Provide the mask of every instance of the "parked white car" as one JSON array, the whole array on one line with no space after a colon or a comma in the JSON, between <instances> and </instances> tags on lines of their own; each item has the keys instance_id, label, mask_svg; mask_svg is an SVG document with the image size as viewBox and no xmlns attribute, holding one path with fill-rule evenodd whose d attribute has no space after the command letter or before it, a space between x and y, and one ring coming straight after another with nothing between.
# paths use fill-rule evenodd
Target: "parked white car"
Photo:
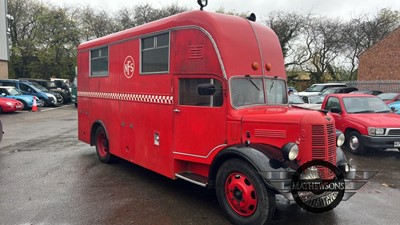
<instances>
[{"instance_id":1,"label":"parked white car","mask_svg":"<svg viewBox=\"0 0 400 225\"><path fill-rule=\"evenodd\" d=\"M348 86L344 83L316 83L318 84L314 84L309 87L304 91L299 93L300 96L309 96L318 95L324 90L328 88L337 87L346 87Z\"/></svg>"}]
</instances>

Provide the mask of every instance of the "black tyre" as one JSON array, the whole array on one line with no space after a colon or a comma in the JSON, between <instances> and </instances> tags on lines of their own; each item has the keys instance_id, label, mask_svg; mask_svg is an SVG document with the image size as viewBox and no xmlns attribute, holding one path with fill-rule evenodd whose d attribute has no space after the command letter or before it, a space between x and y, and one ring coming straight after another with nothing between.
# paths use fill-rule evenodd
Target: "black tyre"
<instances>
[{"instance_id":1,"label":"black tyre","mask_svg":"<svg viewBox=\"0 0 400 225\"><path fill-rule=\"evenodd\" d=\"M345 149L347 150L354 154L358 155L362 155L366 153L366 149L364 145L361 142L361 136L359 132L355 131L351 131L347 137L346 136Z\"/></svg>"},{"instance_id":2,"label":"black tyre","mask_svg":"<svg viewBox=\"0 0 400 225\"><path fill-rule=\"evenodd\" d=\"M109 149L109 143L107 135L103 127L101 126L97 128L95 135L95 140L96 150L98 157L100 161L107 164L111 163L115 160L115 156L111 155Z\"/></svg>"},{"instance_id":3,"label":"black tyre","mask_svg":"<svg viewBox=\"0 0 400 225\"><path fill-rule=\"evenodd\" d=\"M217 172L216 183L216 192L219 203L221 207L233 224L242 225L261 225L271 220L275 211L276 206L275 195L272 190L268 189L261 178L257 173L253 167L244 161L239 159L232 159L223 163Z\"/></svg>"},{"instance_id":4,"label":"black tyre","mask_svg":"<svg viewBox=\"0 0 400 225\"><path fill-rule=\"evenodd\" d=\"M40 107L47 107L48 105L47 101L43 98L39 98L39 101L37 101L37 106Z\"/></svg>"},{"instance_id":5,"label":"black tyre","mask_svg":"<svg viewBox=\"0 0 400 225\"><path fill-rule=\"evenodd\" d=\"M24 110L29 109L28 104L24 101L19 100L23 105L23 109L26 109Z\"/></svg>"}]
</instances>

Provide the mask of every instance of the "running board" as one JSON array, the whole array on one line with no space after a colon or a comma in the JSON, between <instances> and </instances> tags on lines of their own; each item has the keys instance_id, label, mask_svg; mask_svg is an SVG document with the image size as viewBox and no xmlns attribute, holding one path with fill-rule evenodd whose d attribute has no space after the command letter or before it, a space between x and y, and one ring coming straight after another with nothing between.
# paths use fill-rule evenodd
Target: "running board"
<instances>
[{"instance_id":1,"label":"running board","mask_svg":"<svg viewBox=\"0 0 400 225\"><path fill-rule=\"evenodd\" d=\"M176 173L175 175L176 177L201 186L206 187L208 183L208 178L201 175L196 174L188 172L182 172L180 173Z\"/></svg>"}]
</instances>

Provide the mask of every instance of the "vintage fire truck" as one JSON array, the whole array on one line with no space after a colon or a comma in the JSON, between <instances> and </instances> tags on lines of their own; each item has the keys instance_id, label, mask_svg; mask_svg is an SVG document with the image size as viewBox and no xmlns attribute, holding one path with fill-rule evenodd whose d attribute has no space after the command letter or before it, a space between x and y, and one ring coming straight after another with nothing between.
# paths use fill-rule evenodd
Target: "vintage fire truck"
<instances>
[{"instance_id":1,"label":"vintage fire truck","mask_svg":"<svg viewBox=\"0 0 400 225\"><path fill-rule=\"evenodd\" d=\"M78 49L78 135L80 140L96 147L98 157L102 163L111 163L116 157L124 159L172 179L183 179L198 185L215 189L220 206L234 224L262 224L272 217L275 207L275 195L282 192L272 184L275 172L293 171L306 162L315 159L325 160L345 170L348 166L340 147L343 141L342 134L337 133L332 116L328 112L293 108L287 104L287 87L283 56L277 36L271 29L253 21L239 17L200 11L186 12L116 33L81 44Z\"/></svg>"}]
</instances>

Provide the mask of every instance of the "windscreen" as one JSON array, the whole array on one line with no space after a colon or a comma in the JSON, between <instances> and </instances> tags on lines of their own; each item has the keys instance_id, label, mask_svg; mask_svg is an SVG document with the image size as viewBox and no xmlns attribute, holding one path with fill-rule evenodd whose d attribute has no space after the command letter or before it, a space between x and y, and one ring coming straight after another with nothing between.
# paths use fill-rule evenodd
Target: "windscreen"
<instances>
[{"instance_id":1,"label":"windscreen","mask_svg":"<svg viewBox=\"0 0 400 225\"><path fill-rule=\"evenodd\" d=\"M285 81L280 79L246 75L247 76L240 76L236 77L231 80L231 102L234 107L239 107L253 105L266 105L287 104L287 94Z\"/></svg>"}]
</instances>

